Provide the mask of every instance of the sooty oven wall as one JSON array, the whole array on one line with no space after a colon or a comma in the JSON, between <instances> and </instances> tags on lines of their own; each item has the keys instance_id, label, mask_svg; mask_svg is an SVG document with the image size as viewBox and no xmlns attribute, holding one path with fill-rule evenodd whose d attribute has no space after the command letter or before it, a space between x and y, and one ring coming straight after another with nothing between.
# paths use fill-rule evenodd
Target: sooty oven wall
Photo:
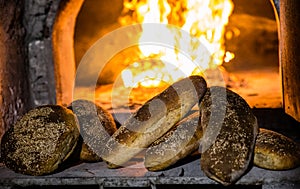
<instances>
[{"instance_id":1,"label":"sooty oven wall","mask_svg":"<svg viewBox=\"0 0 300 189\"><path fill-rule=\"evenodd\" d=\"M7 1L5 0L0 0L0 73L0 138L8 127L15 122L18 116L23 114L30 106L30 102L27 81L27 71L25 62L26 58L26 54L24 42L25 36L25 29L22 24L22 17L24 2L16 0Z\"/></svg>"},{"instance_id":2,"label":"sooty oven wall","mask_svg":"<svg viewBox=\"0 0 300 189\"><path fill-rule=\"evenodd\" d=\"M32 107L45 104L55 103L55 94L54 71L52 53L52 44L51 39L52 27L60 1L44 0L12 0L8 1L4 0L0 0L0 85L0 138L7 129L22 115Z\"/></svg>"},{"instance_id":3,"label":"sooty oven wall","mask_svg":"<svg viewBox=\"0 0 300 189\"><path fill-rule=\"evenodd\" d=\"M58 65L62 64L66 64L75 66L75 59L68 60L69 57L63 56L65 54L74 55L73 53L65 53L65 47L58 45L60 49L53 50L53 26L59 11L63 16L74 20L64 20L65 24L61 29L65 28L69 29L71 33L67 33L63 30L56 33L71 37L73 37L74 31L74 22L68 25L68 21L74 21L83 1L65 0L28 0L24 1L20 0L14 0L10 1L0 0L0 5L1 9L0 16L0 48L1 62L0 73L1 85L0 90L1 96L0 100L1 110L1 121L0 136L9 128L11 124L15 122L17 118L32 107L44 104L52 104L58 102L58 97L64 89L64 84L60 85L60 81L57 73L64 75L65 70L61 70ZM68 52L74 52L72 39L69 44ZM77 1L76 8L68 7L68 5ZM59 60L55 60L55 56L61 56ZM63 102L59 99L59 103ZM65 84L70 86L70 83ZM297 85L296 89L300 88Z\"/></svg>"}]
</instances>

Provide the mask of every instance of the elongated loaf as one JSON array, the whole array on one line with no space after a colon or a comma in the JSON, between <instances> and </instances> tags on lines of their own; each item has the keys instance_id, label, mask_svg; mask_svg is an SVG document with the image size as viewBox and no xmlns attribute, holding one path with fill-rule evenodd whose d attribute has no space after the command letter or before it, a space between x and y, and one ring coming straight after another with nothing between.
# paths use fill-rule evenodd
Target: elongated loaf
<instances>
[{"instance_id":1,"label":"elongated loaf","mask_svg":"<svg viewBox=\"0 0 300 189\"><path fill-rule=\"evenodd\" d=\"M263 168L273 170L283 170L295 168L300 165L300 145L289 138L281 134L274 131L269 130L260 128L260 131L257 137L255 149L254 161L254 165Z\"/></svg>"},{"instance_id":2,"label":"elongated loaf","mask_svg":"<svg viewBox=\"0 0 300 189\"><path fill-rule=\"evenodd\" d=\"M204 135L202 141L201 167L204 173L210 178L224 185L229 185L234 183L248 170L251 160L252 160L256 137L258 132L258 127L256 119L246 101L236 93L222 87L211 87L207 92L200 104L201 124L203 128Z\"/></svg>"},{"instance_id":3,"label":"elongated loaf","mask_svg":"<svg viewBox=\"0 0 300 189\"><path fill-rule=\"evenodd\" d=\"M199 123L199 111L197 111L185 118L174 126L173 128L160 138L151 144L146 151L144 164L147 169L151 171L157 171L162 170L176 163L177 161L182 159L189 155L195 151L199 148L199 141L203 134L201 125Z\"/></svg>"},{"instance_id":4,"label":"elongated loaf","mask_svg":"<svg viewBox=\"0 0 300 189\"><path fill-rule=\"evenodd\" d=\"M105 110L100 106L89 100L79 99L72 102L69 108L72 109L78 120L80 128L80 132L83 139L80 155L80 160L90 162L101 161L100 152L101 149L108 140L113 133L117 130L116 125L113 118L111 114Z\"/></svg>"},{"instance_id":5,"label":"elongated loaf","mask_svg":"<svg viewBox=\"0 0 300 189\"><path fill-rule=\"evenodd\" d=\"M166 133L169 129L186 115L186 114L202 97L206 91L206 82L201 76L191 76L176 82L161 93L148 101L136 112L115 132L106 145L101 156L106 161L117 166L121 166L142 150Z\"/></svg>"},{"instance_id":6,"label":"elongated loaf","mask_svg":"<svg viewBox=\"0 0 300 189\"><path fill-rule=\"evenodd\" d=\"M19 121L4 134L1 144L1 156L3 159L6 166L16 172L31 175L42 175L51 173L57 169L60 164L66 160L73 151L76 145L79 135L78 124L75 115L68 109L58 105L48 105L35 108L26 113Z\"/></svg>"}]
</instances>

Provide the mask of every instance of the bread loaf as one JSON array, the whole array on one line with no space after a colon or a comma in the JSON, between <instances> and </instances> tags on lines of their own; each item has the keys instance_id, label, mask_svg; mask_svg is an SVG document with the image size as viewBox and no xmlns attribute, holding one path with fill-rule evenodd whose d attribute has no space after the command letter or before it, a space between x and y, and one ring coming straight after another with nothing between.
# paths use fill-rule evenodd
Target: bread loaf
<instances>
[{"instance_id":1,"label":"bread loaf","mask_svg":"<svg viewBox=\"0 0 300 189\"><path fill-rule=\"evenodd\" d=\"M199 123L199 111L197 111L185 118L174 126L173 128L160 138L151 144L146 151L144 164L147 169L151 171L157 171L162 170L176 163L177 161L182 159L189 155L198 149L199 145L199 141L203 134L201 125Z\"/></svg>"},{"instance_id":2,"label":"bread loaf","mask_svg":"<svg viewBox=\"0 0 300 189\"><path fill-rule=\"evenodd\" d=\"M263 168L273 170L284 170L291 169L295 168L300 165L300 148L299 144L295 142L291 139L277 132L261 128L256 141L254 160L254 165Z\"/></svg>"},{"instance_id":3,"label":"bread loaf","mask_svg":"<svg viewBox=\"0 0 300 189\"><path fill-rule=\"evenodd\" d=\"M79 154L79 159L84 162L98 162L102 161L102 158L95 153L93 149L88 146L84 141L81 145L80 156Z\"/></svg>"},{"instance_id":4,"label":"bread loaf","mask_svg":"<svg viewBox=\"0 0 300 189\"><path fill-rule=\"evenodd\" d=\"M74 113L77 117L80 127L80 133L83 138L83 142L80 154L80 160L90 162L101 161L100 152L101 148L105 145L112 134L117 130L116 125L113 118L111 114L105 110L100 106L91 101L80 99L71 103L69 107Z\"/></svg>"},{"instance_id":5,"label":"bread loaf","mask_svg":"<svg viewBox=\"0 0 300 189\"><path fill-rule=\"evenodd\" d=\"M51 173L56 170L61 163L68 158L75 148L79 135L77 120L71 110L58 105L47 105L45 106L41 106L31 110L27 113L12 127L4 134L1 144L1 156L6 166L16 172L31 175L42 175Z\"/></svg>"},{"instance_id":6,"label":"bread loaf","mask_svg":"<svg viewBox=\"0 0 300 189\"><path fill-rule=\"evenodd\" d=\"M252 160L256 136L258 132L258 127L256 119L246 101L236 93L222 87L211 87L205 95L200 104L201 124L203 128L204 135L202 141L201 167L204 173L210 178L224 185L229 185L234 183L248 170L251 160Z\"/></svg>"},{"instance_id":7,"label":"bread loaf","mask_svg":"<svg viewBox=\"0 0 300 189\"><path fill-rule=\"evenodd\" d=\"M147 147L164 134L175 124L185 116L188 111L195 105L204 94L206 90L206 82L201 76L191 76L175 83L159 94L145 103L144 105L128 118L125 122L113 135L106 145L104 149L101 157L112 165L121 166L142 150Z\"/></svg>"}]
</instances>

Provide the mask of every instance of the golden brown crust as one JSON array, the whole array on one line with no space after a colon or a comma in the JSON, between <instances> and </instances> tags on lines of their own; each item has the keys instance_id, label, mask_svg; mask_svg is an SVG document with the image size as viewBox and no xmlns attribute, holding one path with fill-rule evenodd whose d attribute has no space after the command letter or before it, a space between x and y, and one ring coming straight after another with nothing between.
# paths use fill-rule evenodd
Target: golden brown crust
<instances>
[{"instance_id":1,"label":"golden brown crust","mask_svg":"<svg viewBox=\"0 0 300 189\"><path fill-rule=\"evenodd\" d=\"M88 162L97 162L102 161L102 158L97 155L87 144L83 142L81 148L80 153L80 157L79 157L81 161Z\"/></svg>"},{"instance_id":2,"label":"golden brown crust","mask_svg":"<svg viewBox=\"0 0 300 189\"><path fill-rule=\"evenodd\" d=\"M272 170L284 170L291 169L295 168L300 165L300 145L289 138L277 132L261 128L256 141L254 160L254 164L259 167Z\"/></svg>"},{"instance_id":3,"label":"golden brown crust","mask_svg":"<svg viewBox=\"0 0 300 189\"><path fill-rule=\"evenodd\" d=\"M205 174L209 177L224 185L229 185L235 183L248 169L248 167L253 156L255 141L258 130L256 119L246 101L236 93L222 87L211 87L207 92L200 104L201 124L203 128L204 134L202 142L201 167Z\"/></svg>"},{"instance_id":4,"label":"golden brown crust","mask_svg":"<svg viewBox=\"0 0 300 189\"><path fill-rule=\"evenodd\" d=\"M144 164L147 169L151 171L157 171L162 170L174 164L181 159L182 159L189 155L199 148L199 141L203 135L202 128L199 122L199 110L185 118L173 127L173 128L160 138L151 144L146 151Z\"/></svg>"},{"instance_id":5,"label":"golden brown crust","mask_svg":"<svg viewBox=\"0 0 300 189\"><path fill-rule=\"evenodd\" d=\"M100 152L101 149L106 143L112 134L117 130L116 125L113 118L111 114L105 110L100 106L96 104L91 101L80 99L80 100L73 101L69 107L74 112L78 119L80 127L80 132L82 137L84 141L81 148L80 159L83 161L91 162L96 161L101 161Z\"/></svg>"},{"instance_id":6,"label":"golden brown crust","mask_svg":"<svg viewBox=\"0 0 300 189\"><path fill-rule=\"evenodd\" d=\"M158 95L148 101L123 124L114 134L107 144L105 149L102 154L104 159L112 164L121 165L125 163L134 156L164 134L175 124L184 117L187 112L202 98L206 90L206 82L201 76L191 76L175 83Z\"/></svg>"},{"instance_id":7,"label":"golden brown crust","mask_svg":"<svg viewBox=\"0 0 300 189\"><path fill-rule=\"evenodd\" d=\"M48 105L44 106L41 106L34 109L25 114L21 119L17 121L15 125L9 129L9 131L5 133L1 145L1 155L3 158L5 165L16 172L31 175L41 175L50 173L57 169L60 164L71 154L75 147L79 136L77 121L72 111L58 105Z\"/></svg>"}]
</instances>

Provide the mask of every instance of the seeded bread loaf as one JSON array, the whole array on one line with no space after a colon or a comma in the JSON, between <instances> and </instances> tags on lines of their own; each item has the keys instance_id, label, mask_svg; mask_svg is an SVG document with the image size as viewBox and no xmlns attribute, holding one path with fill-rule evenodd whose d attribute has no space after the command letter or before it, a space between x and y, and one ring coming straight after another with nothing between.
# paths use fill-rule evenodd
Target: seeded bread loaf
<instances>
[{"instance_id":1,"label":"seeded bread loaf","mask_svg":"<svg viewBox=\"0 0 300 189\"><path fill-rule=\"evenodd\" d=\"M44 106L41 106L31 110L27 113L10 128L3 136L1 144L1 156L6 166L16 172L31 175L42 175L51 173L56 170L61 163L68 158L75 148L79 135L78 124L75 115L68 109L58 105L48 105Z\"/></svg>"},{"instance_id":2,"label":"seeded bread loaf","mask_svg":"<svg viewBox=\"0 0 300 189\"><path fill-rule=\"evenodd\" d=\"M161 93L148 101L127 120L125 122L112 136L106 145L101 155L103 159L109 162L111 168L121 166L160 137L164 134L179 121L185 116L204 94L206 90L206 82L201 76L191 76L176 82Z\"/></svg>"},{"instance_id":3,"label":"seeded bread loaf","mask_svg":"<svg viewBox=\"0 0 300 189\"><path fill-rule=\"evenodd\" d=\"M256 136L258 132L258 127L256 119L246 101L237 94L223 87L210 87L205 95L200 104L201 124L202 125L204 134L202 140L201 167L204 173L210 178L224 185L229 185L234 183L247 171L252 160Z\"/></svg>"},{"instance_id":4,"label":"seeded bread loaf","mask_svg":"<svg viewBox=\"0 0 300 189\"><path fill-rule=\"evenodd\" d=\"M80 157L81 161L93 162L102 160L100 153L101 148L105 145L112 134L117 130L116 125L113 118L111 114L105 110L100 106L91 101L80 99L80 100L73 101L69 107L75 114L77 116L80 127L80 132L83 139L83 143L81 148Z\"/></svg>"},{"instance_id":5,"label":"seeded bread loaf","mask_svg":"<svg viewBox=\"0 0 300 189\"><path fill-rule=\"evenodd\" d=\"M254 165L263 168L273 170L284 170L296 168L300 165L300 145L289 138L281 134L274 131L269 130L260 128L260 131L257 137L255 149L254 161Z\"/></svg>"},{"instance_id":6,"label":"seeded bread loaf","mask_svg":"<svg viewBox=\"0 0 300 189\"><path fill-rule=\"evenodd\" d=\"M174 164L178 161L184 158L199 149L199 141L203 135L202 128L199 122L199 111L197 111L192 114L188 116L174 126L173 128L160 138L151 144L146 151L144 164L147 169L151 171L157 171L162 170Z\"/></svg>"}]
</instances>

